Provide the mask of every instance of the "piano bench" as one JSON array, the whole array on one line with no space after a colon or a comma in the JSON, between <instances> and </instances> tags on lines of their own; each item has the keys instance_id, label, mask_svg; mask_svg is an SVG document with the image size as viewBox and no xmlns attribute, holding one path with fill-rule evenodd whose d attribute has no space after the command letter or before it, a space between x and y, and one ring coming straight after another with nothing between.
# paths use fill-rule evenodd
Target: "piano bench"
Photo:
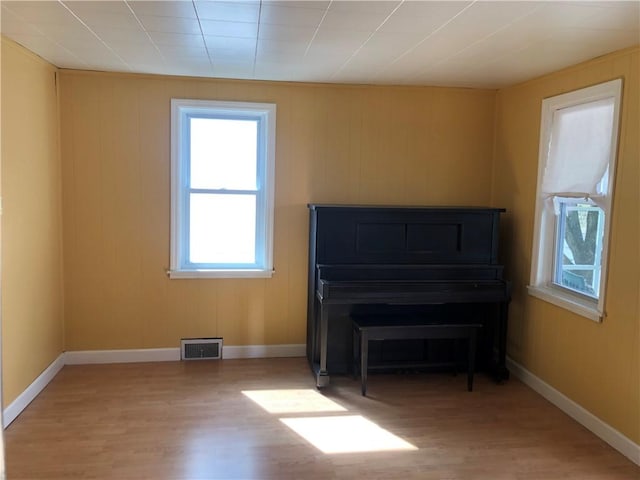
<instances>
[{"instance_id":1,"label":"piano bench","mask_svg":"<svg viewBox=\"0 0 640 480\"><path fill-rule=\"evenodd\" d=\"M460 324L446 324L418 322L409 320L405 321L397 318L370 318L354 317L353 322L353 334L354 360L356 371L359 362L360 371L362 396L366 396L367 386L368 358L369 340L444 339L466 339L468 344L467 381L467 388L470 393L473 388L473 381L475 366L477 332L483 325L470 323ZM359 350L359 358L354 354Z\"/></svg>"}]
</instances>

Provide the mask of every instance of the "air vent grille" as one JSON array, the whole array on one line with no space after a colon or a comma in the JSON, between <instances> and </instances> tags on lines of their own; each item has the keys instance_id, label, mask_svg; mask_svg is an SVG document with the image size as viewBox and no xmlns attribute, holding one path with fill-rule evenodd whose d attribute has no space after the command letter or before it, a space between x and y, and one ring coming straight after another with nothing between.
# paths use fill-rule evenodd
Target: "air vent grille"
<instances>
[{"instance_id":1,"label":"air vent grille","mask_svg":"<svg viewBox=\"0 0 640 480\"><path fill-rule=\"evenodd\" d=\"M218 359L222 359L222 338L199 338L195 339L181 339L181 360L197 360Z\"/></svg>"}]
</instances>

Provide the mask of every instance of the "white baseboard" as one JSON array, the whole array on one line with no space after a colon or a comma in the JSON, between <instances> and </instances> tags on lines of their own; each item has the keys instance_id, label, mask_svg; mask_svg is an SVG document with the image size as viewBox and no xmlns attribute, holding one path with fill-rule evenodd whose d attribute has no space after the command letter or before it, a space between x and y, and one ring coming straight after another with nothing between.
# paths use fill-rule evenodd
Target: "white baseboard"
<instances>
[{"instance_id":1,"label":"white baseboard","mask_svg":"<svg viewBox=\"0 0 640 480\"><path fill-rule=\"evenodd\" d=\"M507 357L507 367L511 373L543 397L628 458L636 464L640 466L640 446L624 435L554 388L516 362Z\"/></svg>"},{"instance_id":2,"label":"white baseboard","mask_svg":"<svg viewBox=\"0 0 640 480\"><path fill-rule=\"evenodd\" d=\"M180 347L175 348L135 349L109 350L73 351L67 351L65 354L65 365L96 364L121 363L155 362L170 361L180 361Z\"/></svg>"},{"instance_id":3,"label":"white baseboard","mask_svg":"<svg viewBox=\"0 0 640 480\"><path fill-rule=\"evenodd\" d=\"M65 365L65 355L63 352L10 404L3 410L3 424L4 428L10 425L20 414L36 397L40 393Z\"/></svg>"},{"instance_id":4,"label":"white baseboard","mask_svg":"<svg viewBox=\"0 0 640 480\"><path fill-rule=\"evenodd\" d=\"M167 361L180 361L180 348L160 348L158 349L135 349L80 351L68 351L65 355L65 365L118 363L154 362ZM223 345L223 359L260 358L291 357L303 357L306 353L306 344L286 344L282 345L249 345L243 346Z\"/></svg>"},{"instance_id":5,"label":"white baseboard","mask_svg":"<svg viewBox=\"0 0 640 480\"><path fill-rule=\"evenodd\" d=\"M256 358L298 357L304 357L306 354L306 344L284 344L282 345L258 345L236 346L223 346L223 359Z\"/></svg>"}]
</instances>

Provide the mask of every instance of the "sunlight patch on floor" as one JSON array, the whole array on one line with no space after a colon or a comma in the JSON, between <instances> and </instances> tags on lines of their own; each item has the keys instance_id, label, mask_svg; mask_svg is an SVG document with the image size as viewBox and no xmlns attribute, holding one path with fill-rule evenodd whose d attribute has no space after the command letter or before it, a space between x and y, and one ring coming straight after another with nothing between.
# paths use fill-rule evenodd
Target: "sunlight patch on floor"
<instances>
[{"instance_id":1,"label":"sunlight patch on floor","mask_svg":"<svg viewBox=\"0 0 640 480\"><path fill-rule=\"evenodd\" d=\"M278 390L260 390L242 391L242 393L260 406L269 413L281 414L286 413L341 412L347 410L337 403L325 397L316 391L311 389L280 389Z\"/></svg>"},{"instance_id":2,"label":"sunlight patch on floor","mask_svg":"<svg viewBox=\"0 0 640 480\"><path fill-rule=\"evenodd\" d=\"M415 446L402 439L361 416L353 416L312 417L304 418L284 418L279 420L321 451L328 454L398 450L418 450Z\"/></svg>"}]
</instances>

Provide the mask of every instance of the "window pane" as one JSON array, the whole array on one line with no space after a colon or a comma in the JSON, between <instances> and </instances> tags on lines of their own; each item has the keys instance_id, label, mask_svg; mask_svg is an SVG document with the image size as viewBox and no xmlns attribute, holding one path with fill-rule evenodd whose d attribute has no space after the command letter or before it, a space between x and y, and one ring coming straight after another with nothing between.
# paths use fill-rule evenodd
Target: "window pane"
<instances>
[{"instance_id":1,"label":"window pane","mask_svg":"<svg viewBox=\"0 0 640 480\"><path fill-rule=\"evenodd\" d=\"M604 213L602 209L592 204L571 204L563 203L558 221L558 228L559 236L557 245L563 247L556 250L556 273L554 282L562 286L598 299L601 271L601 261L603 234Z\"/></svg>"},{"instance_id":2,"label":"window pane","mask_svg":"<svg viewBox=\"0 0 640 480\"><path fill-rule=\"evenodd\" d=\"M190 118L191 133L190 152L191 163L190 188L255 190L257 174L257 143L258 121L254 120L222 119L210 118Z\"/></svg>"},{"instance_id":3,"label":"window pane","mask_svg":"<svg viewBox=\"0 0 640 480\"><path fill-rule=\"evenodd\" d=\"M189 262L194 263L235 264L255 264L256 195L190 194L190 249Z\"/></svg>"}]
</instances>

